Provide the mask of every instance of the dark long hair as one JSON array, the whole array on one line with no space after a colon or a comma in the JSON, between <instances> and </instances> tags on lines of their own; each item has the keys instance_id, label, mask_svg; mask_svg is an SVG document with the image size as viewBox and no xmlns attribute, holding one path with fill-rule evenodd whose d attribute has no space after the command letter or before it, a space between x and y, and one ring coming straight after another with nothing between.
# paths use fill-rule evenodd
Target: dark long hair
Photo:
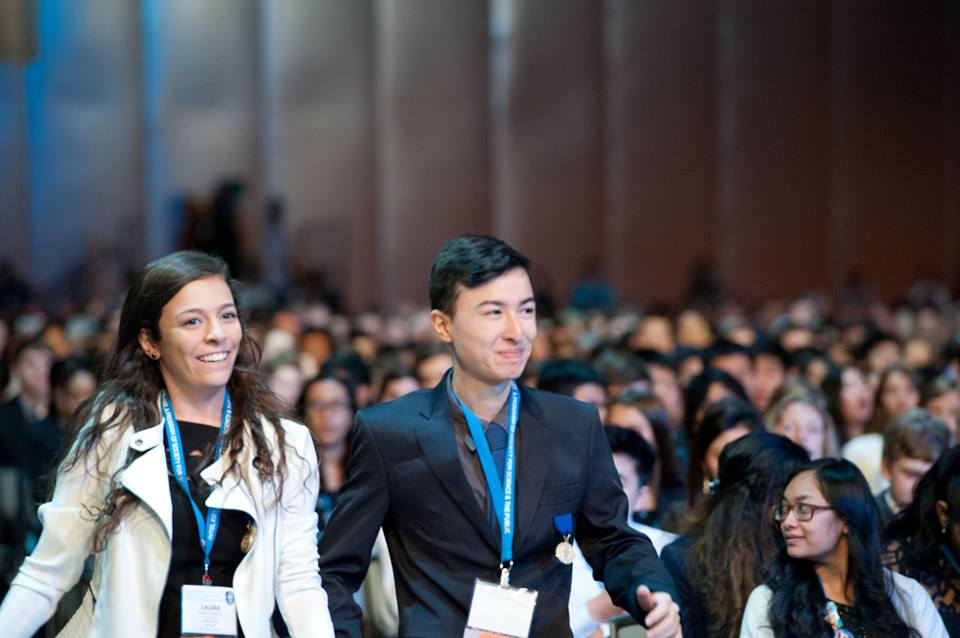
<instances>
[{"instance_id":1,"label":"dark long hair","mask_svg":"<svg viewBox=\"0 0 960 638\"><path fill-rule=\"evenodd\" d=\"M711 443L724 432L742 425L752 431L763 431L762 418L749 403L738 398L728 397L708 406L701 421L693 431L690 442L690 455L687 480L687 495L689 504L694 505L699 501L703 493L703 484L704 478L703 463Z\"/></svg>"},{"instance_id":2,"label":"dark long hair","mask_svg":"<svg viewBox=\"0 0 960 638\"><path fill-rule=\"evenodd\" d=\"M235 300L237 296L236 283L230 277L226 264L218 257L195 251L182 251L165 256L150 263L139 272L127 293L121 312L116 346L97 392L77 412L72 421L72 442L58 472L63 474L81 464L104 476L103 463L128 427L138 431L154 426L161 418L157 405L161 391L165 388L158 363L146 356L139 343L140 330L146 330L154 341L160 341L159 320L164 306L186 285L196 280L214 277L226 281ZM258 372L259 351L254 341L244 332L232 374L227 385L233 407L232 419L224 435L224 453L230 460L227 471L246 479L238 461L244 448L244 431L249 434L253 443L253 465L262 481L273 481L280 495L286 461L284 433L274 409L272 395ZM137 502L136 497L120 485L119 475L135 457L130 454L124 467L109 477L109 488L103 504L87 513L97 519L91 550L102 551L109 535ZM266 419L274 426L277 450L268 442L261 419ZM274 453L279 454L275 464Z\"/></svg>"},{"instance_id":3,"label":"dark long hair","mask_svg":"<svg viewBox=\"0 0 960 638\"><path fill-rule=\"evenodd\" d=\"M827 458L812 462L796 471L791 478L804 471L812 471L821 492L834 511L847 523L848 577L853 586L854 605L860 612L866 635L894 638L919 636L900 617L889 597L894 587L892 577L882 569L878 511L866 481L854 464L846 460ZM769 611L770 624L776 638L806 638L834 635L824 618L826 598L812 561L793 559L788 554L781 536L777 541L780 549L772 565L768 581L772 594Z\"/></svg>"},{"instance_id":4,"label":"dark long hair","mask_svg":"<svg viewBox=\"0 0 960 638\"><path fill-rule=\"evenodd\" d=\"M789 476L809 461L808 453L800 446L781 436L765 432L755 432L726 445L720 457L718 489L714 494L703 500L688 514L685 531L695 538L685 559L685 568L705 602L710 620L709 635L734 638L739 635L744 606L752 590L763 581L766 564L776 552L779 534L772 520L772 508L780 498Z\"/></svg>"},{"instance_id":5,"label":"dark long hair","mask_svg":"<svg viewBox=\"0 0 960 638\"><path fill-rule=\"evenodd\" d=\"M307 394L312 386L323 381L332 381L341 385L346 392L349 400L349 406L351 417L351 424L346 433L342 458L344 476L346 476L346 464L350 458L351 450L349 433L352 428L352 416L356 413L358 406L356 398L356 388L349 378L341 374L335 369L328 369L322 371L317 375L304 383L301 392L297 405L297 417L302 423L307 423L306 407ZM323 447L313 434L311 429L311 436L313 440L320 466L324 463L321 453ZM320 471L320 487L322 491L330 491L324 480L324 472Z\"/></svg>"},{"instance_id":6,"label":"dark long hair","mask_svg":"<svg viewBox=\"0 0 960 638\"><path fill-rule=\"evenodd\" d=\"M935 567L941 558L939 547L945 540L936 510L936 501L941 500L947 503L951 521L960 522L960 444L945 452L919 481L915 490L913 501L889 522L887 529L887 537L901 542L902 552L901 565L908 571L928 572Z\"/></svg>"}]
</instances>

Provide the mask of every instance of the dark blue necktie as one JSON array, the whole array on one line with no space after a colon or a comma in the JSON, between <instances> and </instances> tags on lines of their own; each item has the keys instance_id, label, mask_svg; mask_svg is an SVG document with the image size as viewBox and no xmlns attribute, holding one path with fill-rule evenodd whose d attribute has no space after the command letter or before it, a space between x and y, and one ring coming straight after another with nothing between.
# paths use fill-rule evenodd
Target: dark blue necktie
<instances>
[{"instance_id":1,"label":"dark blue necktie","mask_svg":"<svg viewBox=\"0 0 960 638\"><path fill-rule=\"evenodd\" d=\"M491 423L486 427L485 437L490 448L498 475L502 483L503 478L508 435L504 428L495 423ZM487 498L487 507L486 518L493 529L500 530L500 523L497 519L496 511L493 505L491 496L488 489Z\"/></svg>"}]
</instances>

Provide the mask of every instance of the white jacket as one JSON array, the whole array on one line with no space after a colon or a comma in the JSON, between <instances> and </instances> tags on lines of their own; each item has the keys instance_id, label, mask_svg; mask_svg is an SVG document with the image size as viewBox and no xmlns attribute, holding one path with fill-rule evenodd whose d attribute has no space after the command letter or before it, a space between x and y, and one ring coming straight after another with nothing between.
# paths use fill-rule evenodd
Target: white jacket
<instances>
[{"instance_id":1,"label":"white jacket","mask_svg":"<svg viewBox=\"0 0 960 638\"><path fill-rule=\"evenodd\" d=\"M949 638L940 616L933 602L927 592L917 581L892 571L885 569L885 574L893 578L894 591L889 594L890 598L900 617L911 627L918 631L923 638ZM769 607L772 593L767 585L760 585L752 591L746 606L740 632L740 638L774 638L769 619Z\"/></svg>"},{"instance_id":2,"label":"white jacket","mask_svg":"<svg viewBox=\"0 0 960 638\"><path fill-rule=\"evenodd\" d=\"M44 528L35 551L24 562L0 608L0 633L6 638L28 638L52 615L61 596L78 581L91 544L95 513L103 505L111 475L124 466L129 450L142 453L120 474L121 484L138 498L138 503L109 537L104 551L97 554L93 582L96 601L89 629L80 615L68 624L69 634L92 638L156 634L159 606L171 560L172 510L162 423L136 433L131 426L106 434L100 444L103 472L97 472L93 458L79 463L71 471L59 474L52 500L38 509ZM202 471L201 476L212 488L205 505L247 512L256 524L254 543L236 569L233 582L239 624L247 638L266 638L272 635L270 620L275 598L293 636L322 637L335 635L318 569L316 501L319 483L317 459L308 431L303 426L284 420L287 472L282 491L282 503L278 507L274 485L262 482L252 464L253 442L247 434L240 466L248 480L240 482L234 473L223 476L230 459L225 455ZM275 428L263 419L265 435L276 446ZM88 592L86 606L93 604Z\"/></svg>"}]
</instances>

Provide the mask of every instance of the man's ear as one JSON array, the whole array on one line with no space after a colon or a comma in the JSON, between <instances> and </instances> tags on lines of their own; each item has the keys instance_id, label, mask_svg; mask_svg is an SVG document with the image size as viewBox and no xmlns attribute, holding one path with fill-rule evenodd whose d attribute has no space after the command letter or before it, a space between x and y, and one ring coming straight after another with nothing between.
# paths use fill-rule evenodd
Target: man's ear
<instances>
[{"instance_id":1,"label":"man's ear","mask_svg":"<svg viewBox=\"0 0 960 638\"><path fill-rule=\"evenodd\" d=\"M146 328L141 328L138 334L138 342L143 352L148 358L157 359L159 354L159 349L156 342L151 336L149 332Z\"/></svg>"},{"instance_id":2,"label":"man's ear","mask_svg":"<svg viewBox=\"0 0 960 638\"><path fill-rule=\"evenodd\" d=\"M435 332L444 343L451 343L453 340L451 326L452 322L452 318L444 312L437 309L433 309L430 316L431 324Z\"/></svg>"}]
</instances>

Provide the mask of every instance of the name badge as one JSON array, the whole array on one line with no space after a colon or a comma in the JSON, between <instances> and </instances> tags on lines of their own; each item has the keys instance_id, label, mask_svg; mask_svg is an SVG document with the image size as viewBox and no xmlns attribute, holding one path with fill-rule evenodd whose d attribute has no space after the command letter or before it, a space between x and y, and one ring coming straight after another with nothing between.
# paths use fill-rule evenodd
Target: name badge
<instances>
[{"instance_id":1,"label":"name badge","mask_svg":"<svg viewBox=\"0 0 960 638\"><path fill-rule=\"evenodd\" d=\"M476 579L464 638L528 638L538 594L532 590L509 587Z\"/></svg>"},{"instance_id":2,"label":"name badge","mask_svg":"<svg viewBox=\"0 0 960 638\"><path fill-rule=\"evenodd\" d=\"M237 637L237 616L233 589L229 587L184 585L182 589L181 620L181 637Z\"/></svg>"}]
</instances>

